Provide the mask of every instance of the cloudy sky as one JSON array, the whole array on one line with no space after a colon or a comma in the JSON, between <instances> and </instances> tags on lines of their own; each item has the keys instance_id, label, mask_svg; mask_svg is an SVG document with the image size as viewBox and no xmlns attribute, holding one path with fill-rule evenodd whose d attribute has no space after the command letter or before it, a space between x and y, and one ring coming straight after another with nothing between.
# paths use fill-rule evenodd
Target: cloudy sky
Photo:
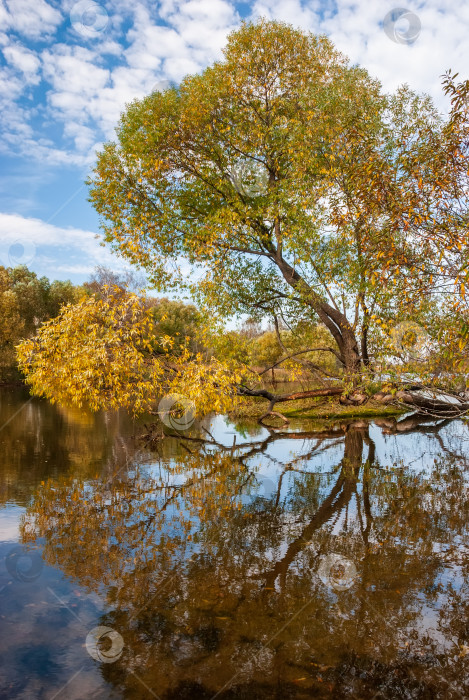
<instances>
[{"instance_id":1,"label":"cloudy sky","mask_svg":"<svg viewBox=\"0 0 469 700\"><path fill-rule=\"evenodd\" d=\"M32 269L51 278L84 281L97 263L123 267L97 240L98 218L88 202L84 181L93 163L95 151L105 141L113 138L115 124L126 103L149 92L168 81L178 82L185 74L197 72L219 57L228 33L244 18L268 17L287 21L298 27L329 35L339 49L355 63L363 65L389 90L406 81L412 88L430 93L442 111L448 107L442 95L440 77L449 67L466 79L469 42L469 6L442 0L427 0L397 5L395 0L262 0L238 3L221 0L102 1L98 4L92 0L0 0L0 131L0 265L26 264Z\"/></svg>"}]
</instances>

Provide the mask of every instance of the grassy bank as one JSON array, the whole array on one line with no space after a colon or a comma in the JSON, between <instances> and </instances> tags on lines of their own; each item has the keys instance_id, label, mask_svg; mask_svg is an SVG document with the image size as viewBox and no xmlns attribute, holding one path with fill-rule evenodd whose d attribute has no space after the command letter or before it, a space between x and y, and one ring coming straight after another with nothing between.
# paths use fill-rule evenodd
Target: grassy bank
<instances>
[{"instance_id":1,"label":"grassy bank","mask_svg":"<svg viewBox=\"0 0 469 700\"><path fill-rule=\"evenodd\" d=\"M329 419L340 418L360 418L401 415L409 412L409 409L393 406L386 406L372 400L361 406L342 406L336 397L321 397L317 399L306 399L277 404L274 409L289 418ZM248 397L242 399L238 407L229 414L234 418L257 418L263 415L268 407L268 401L259 397Z\"/></svg>"}]
</instances>

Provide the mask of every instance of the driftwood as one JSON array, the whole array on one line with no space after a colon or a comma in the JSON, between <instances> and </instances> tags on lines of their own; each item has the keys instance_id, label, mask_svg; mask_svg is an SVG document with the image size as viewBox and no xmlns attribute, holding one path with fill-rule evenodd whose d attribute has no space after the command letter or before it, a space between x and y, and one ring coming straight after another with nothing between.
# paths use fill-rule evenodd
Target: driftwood
<instances>
[{"instance_id":1,"label":"driftwood","mask_svg":"<svg viewBox=\"0 0 469 700\"><path fill-rule=\"evenodd\" d=\"M407 406L416 409L417 413L437 418L454 417L462 416L469 411L469 401L455 394L441 390L430 389L420 385L409 385L406 389L394 391L393 393L380 391L372 395L368 395L359 390L346 394L343 388L339 386L331 386L318 389L282 394L275 394L265 389L252 389L242 384L238 389L239 395L265 398L270 402L266 412L258 419L262 424L268 416L278 417L286 424L290 421L281 413L274 411L274 407L277 403L326 396L338 396L340 404L360 406L372 398L385 406L391 404Z\"/></svg>"},{"instance_id":2,"label":"driftwood","mask_svg":"<svg viewBox=\"0 0 469 700\"><path fill-rule=\"evenodd\" d=\"M398 391L393 395L380 393L380 395L375 394L373 398L383 403L400 403L415 408L420 413L431 416L438 417L460 416L469 411L469 402L458 396L452 393L419 387L415 390L404 390Z\"/></svg>"},{"instance_id":3,"label":"driftwood","mask_svg":"<svg viewBox=\"0 0 469 700\"><path fill-rule=\"evenodd\" d=\"M343 392L342 387L331 387L293 393L287 394L275 394L264 389L251 389L243 385L237 389L239 394L247 396L259 396L269 400L269 406L266 412L258 419L261 424L267 416L273 416L281 418L286 423L290 422L284 415L273 410L273 407L278 403L302 399L319 397L324 396L340 396Z\"/></svg>"}]
</instances>

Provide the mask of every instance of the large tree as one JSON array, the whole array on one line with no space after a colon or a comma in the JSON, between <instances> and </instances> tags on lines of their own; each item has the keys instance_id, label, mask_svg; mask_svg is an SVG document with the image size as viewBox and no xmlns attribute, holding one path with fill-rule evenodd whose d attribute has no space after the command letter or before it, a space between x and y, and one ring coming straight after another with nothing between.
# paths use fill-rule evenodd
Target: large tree
<instances>
[{"instance_id":1,"label":"large tree","mask_svg":"<svg viewBox=\"0 0 469 700\"><path fill-rule=\"evenodd\" d=\"M235 313L296 315L306 313L326 326L335 342L330 349L339 356L347 375L355 378L369 362L368 336L373 315L380 316L383 309L396 315L397 300L415 304L419 297L414 280L426 255L436 250L407 235L398 196L403 192L414 193L421 174L408 165L410 151L422 133L432 133L435 148L442 154L441 124L429 100L404 88L391 98L382 95L379 84L362 69L350 65L326 37L310 35L280 23L263 21L244 25L230 36L223 60L162 93L156 92L127 106L117 131L118 142L105 145L91 180L91 200L102 217L106 240L131 261L144 267L155 285L165 289L192 285L184 261L202 272L192 290L206 303L226 315ZM406 197L408 219L414 224L421 202ZM424 280L431 285L430 272Z\"/></svg>"},{"instance_id":2,"label":"large tree","mask_svg":"<svg viewBox=\"0 0 469 700\"><path fill-rule=\"evenodd\" d=\"M433 363L414 363L412 381L447 375L455 368L434 350L442 341L460 356L466 345L469 328L464 285L468 272L467 180L469 168L467 144L467 91L448 77L445 88L453 94L453 108L446 122L437 114L429 98L412 93L406 86L389 97L364 70L349 64L327 38L308 34L281 23L262 21L244 25L230 36L222 61L162 92L156 92L127 106L117 130L117 140L104 146L90 181L90 199L101 216L105 240L131 262L144 269L151 283L160 291L189 290L207 311L221 319L246 313L255 321L266 315L272 317L280 349L291 355L278 330L281 324L316 328L318 321L327 331L319 347L294 347L296 360L321 369L313 360L327 353L342 365L344 384L307 392L308 396L345 393L343 400L361 403L368 397L358 386L383 369L388 380L397 365L387 363L390 353L405 359L405 344L424 339L424 354L436 355ZM78 329L64 317L21 353L23 369L36 377L36 389L52 397L60 385L60 362L51 371L49 352L57 359L52 341L56 333L79 353L83 340ZM204 393L204 385L196 388L192 378L207 376L215 390L217 373L224 377L222 395L232 396L236 381L234 373L230 390L221 366L207 373L192 358L186 369L174 356L179 382L185 372L191 375L190 394L198 400ZM441 402L403 392L402 400L440 411ZM243 384L236 391L264 396L272 403L300 396L279 397ZM109 373L121 371L106 360L102 382L96 374L97 388L110 385ZM160 390L176 385L167 379L150 386L142 405ZM118 403L133 393L121 386L112 403ZM106 345L109 328L101 309L99 313ZM463 399L452 411L468 410ZM59 361L65 366L71 363L66 353Z\"/></svg>"}]
</instances>

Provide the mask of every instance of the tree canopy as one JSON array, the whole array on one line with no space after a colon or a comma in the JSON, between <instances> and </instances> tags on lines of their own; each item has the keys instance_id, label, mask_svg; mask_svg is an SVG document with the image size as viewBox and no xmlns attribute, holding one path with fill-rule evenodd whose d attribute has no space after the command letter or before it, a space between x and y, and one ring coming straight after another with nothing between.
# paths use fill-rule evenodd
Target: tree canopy
<instances>
[{"instance_id":1,"label":"tree canopy","mask_svg":"<svg viewBox=\"0 0 469 700\"><path fill-rule=\"evenodd\" d=\"M0 381L19 378L16 367L15 346L21 339L33 336L43 321L58 315L61 305L77 301L82 293L80 289L76 287L69 281L50 281L46 276L39 277L25 266L19 266L15 268L0 267Z\"/></svg>"},{"instance_id":2,"label":"tree canopy","mask_svg":"<svg viewBox=\"0 0 469 700\"><path fill-rule=\"evenodd\" d=\"M327 37L309 34L282 23L263 20L244 24L230 35L223 58L199 74L187 76L179 86L157 91L128 105L117 128L117 140L104 145L89 183L91 201L101 217L105 241L132 263L143 269L152 285L161 292L188 290L211 320L247 314L255 322L269 316L274 325L324 327L325 336L308 334L315 347L294 346L297 355L319 352L340 364L346 393L377 377L395 375L398 362L415 377L431 384L452 376L467 363L468 312L465 294L468 270L467 179L469 170L467 140L467 89L448 74L443 87L453 98L449 119L439 116L430 99L403 86L392 95L384 94L378 82L338 52ZM426 335L424 358L407 355L404 346ZM42 346L30 346L26 371ZM127 405L127 390L118 383L123 403ZM81 342L75 331L67 337L72 344ZM290 351L277 332L280 349ZM185 362L195 363L194 347ZM323 361L322 372L331 375ZM245 350L235 347L240 358ZM59 362L70 363L65 354Z\"/></svg>"},{"instance_id":3,"label":"tree canopy","mask_svg":"<svg viewBox=\"0 0 469 700\"><path fill-rule=\"evenodd\" d=\"M405 86L389 97L363 69L350 65L326 37L308 34L281 23L264 21L244 25L230 36L223 59L196 76L188 76L180 85L129 104L120 121L117 141L104 146L91 181L91 200L102 218L106 241L131 261L145 268L153 283L162 288L192 286L200 301L223 314L307 314L325 324L338 346L338 353L348 374L356 374L369 360L368 340L375 317L396 322L428 313L428 304L441 303L444 289L451 292L467 273L465 211L455 215L455 197L463 208L461 186L456 194L455 160L460 174L464 158L458 136L440 119L429 98L417 95ZM182 261L187 261L199 274L198 283L193 284Z\"/></svg>"}]
</instances>

